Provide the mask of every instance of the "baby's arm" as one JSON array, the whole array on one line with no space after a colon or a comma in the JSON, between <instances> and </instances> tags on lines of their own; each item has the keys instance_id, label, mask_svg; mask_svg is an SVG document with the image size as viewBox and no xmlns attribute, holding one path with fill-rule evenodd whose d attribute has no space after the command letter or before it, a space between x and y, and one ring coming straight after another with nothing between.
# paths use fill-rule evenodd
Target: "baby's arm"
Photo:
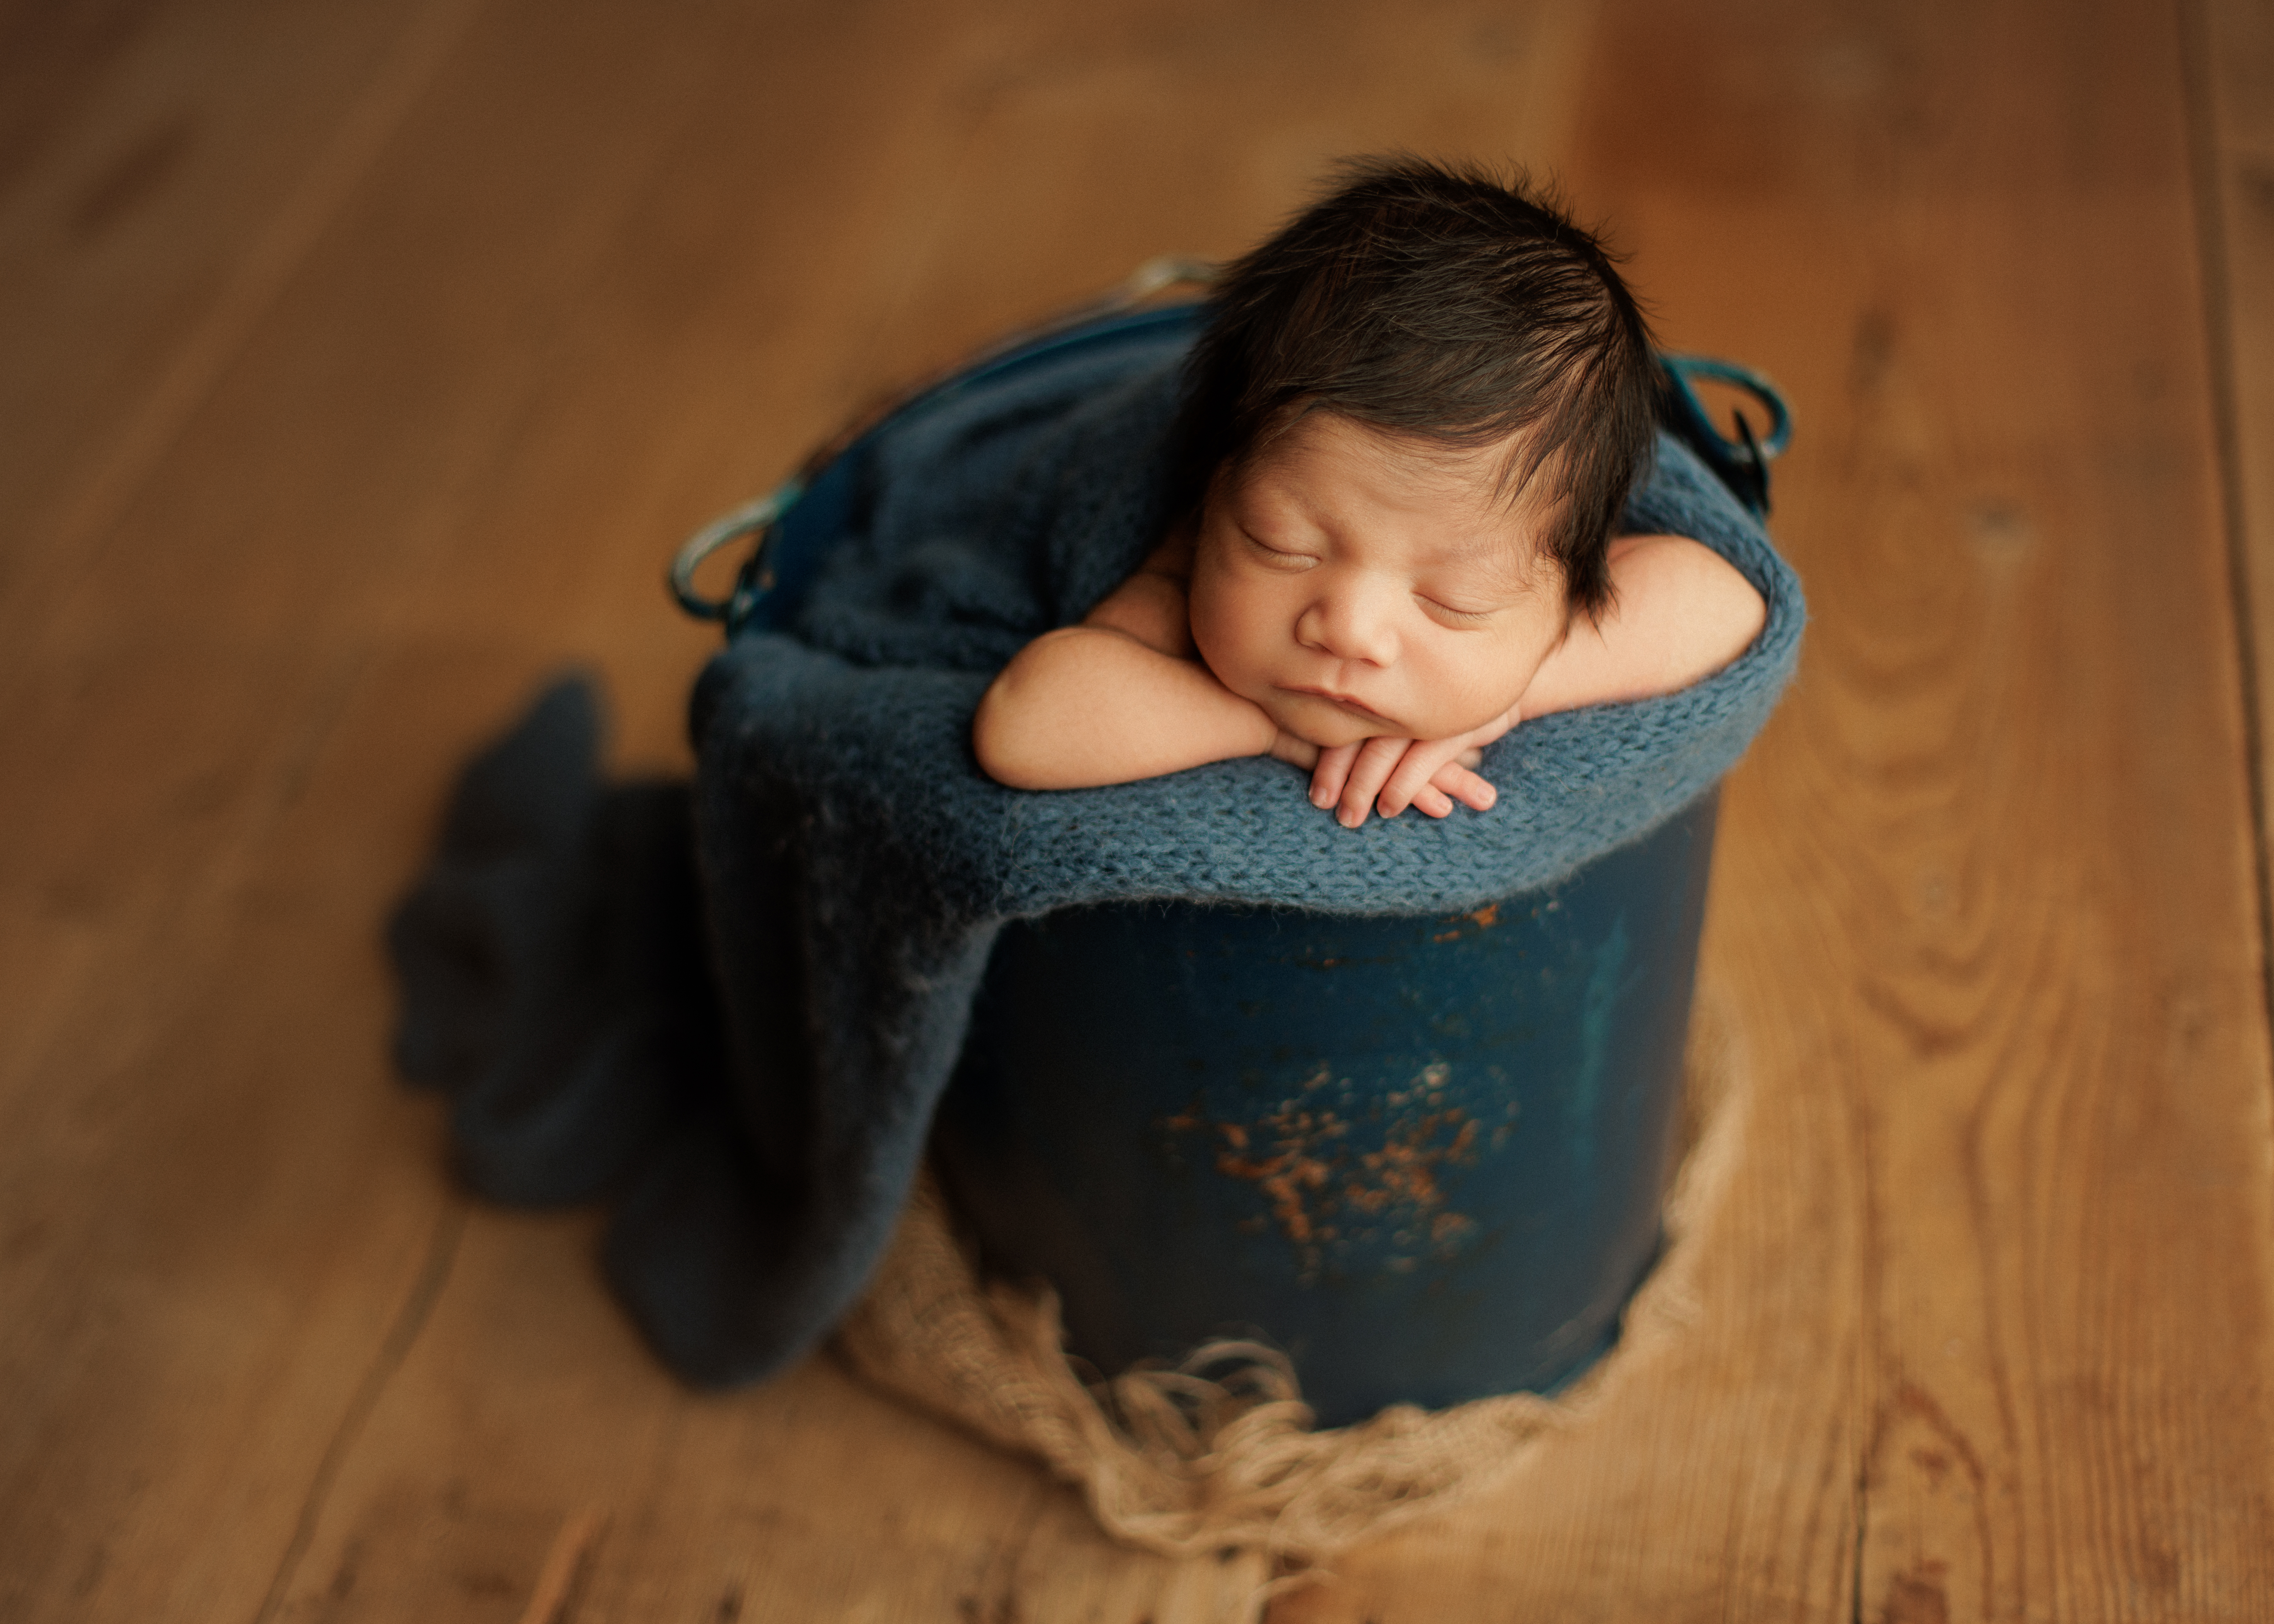
<instances>
[{"instance_id":1,"label":"baby's arm","mask_svg":"<svg viewBox=\"0 0 2274 1624\"><path fill-rule=\"evenodd\" d=\"M1613 601L1596 622L1576 615L1562 643L1547 657L1518 703L1522 718L1594 704L1672 694L1728 665L1752 643L1766 623L1766 605L1760 595L1736 568L1709 547L1685 537L1655 535L1616 538L1610 545Z\"/></svg>"},{"instance_id":2,"label":"baby's arm","mask_svg":"<svg viewBox=\"0 0 2274 1624\"><path fill-rule=\"evenodd\" d=\"M1096 607L1081 625L1047 633L1021 650L990 685L975 718L973 739L979 763L989 776L1011 787L1040 790L1103 786L1157 776L1220 760L1279 751L1288 744L1263 710L1227 690L1196 657L1190 639L1185 578L1189 568L1189 540L1180 537L1164 545L1137 573Z\"/></svg>"}]
</instances>

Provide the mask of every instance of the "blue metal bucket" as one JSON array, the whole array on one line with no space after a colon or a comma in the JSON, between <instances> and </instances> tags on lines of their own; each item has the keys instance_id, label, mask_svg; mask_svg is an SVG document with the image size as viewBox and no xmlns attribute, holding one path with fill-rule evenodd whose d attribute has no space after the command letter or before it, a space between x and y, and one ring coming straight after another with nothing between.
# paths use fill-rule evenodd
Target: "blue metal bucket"
<instances>
[{"instance_id":1,"label":"blue metal bucket","mask_svg":"<svg viewBox=\"0 0 2274 1624\"><path fill-rule=\"evenodd\" d=\"M1146 1357L1174 1359L1215 1335L1259 1333L1290 1353L1322 1425L1345 1425L1397 1401L1437 1407L1497 1392L1555 1389L1599 1357L1659 1244L1660 1200L1682 1098L1683 1048L1715 816L1711 793L1640 842L1600 858L1565 881L1456 917L1390 918L1185 906L1088 907L1005 928L933 1140L945 1180L995 1270L1058 1286L1072 1350L1110 1372Z\"/></svg>"},{"instance_id":2,"label":"blue metal bucket","mask_svg":"<svg viewBox=\"0 0 2274 1624\"><path fill-rule=\"evenodd\" d=\"M1261 1334L1291 1353L1322 1425L1352 1423L1393 1402L1439 1406L1498 1392L1554 1389L1585 1370L1615 1339L1620 1311L1656 1252L1716 810L1711 793L1655 831L1558 883L1462 916L1412 919L1183 906L1086 907L1005 928L996 948L959 1071L940 1110L934 1147L951 1190L996 1270L1057 1285L1073 1350L1110 1372L1145 1358L1176 1358L1214 1335ZM672 589L688 611L737 630L785 626L848 519L880 420L870 418L823 448L782 488L691 538L672 567ZM1767 504L1766 465L1789 432L1781 402L1764 380L1724 363L1668 357L1669 422L1758 514ZM1189 306L1111 314L1011 346L905 400L898 411L998 380L1076 348L1127 343L1196 323ZM1770 406L1770 439L1723 440L1689 387L1692 375L1736 384ZM694 573L712 553L750 535L762 538L725 599L702 597Z\"/></svg>"}]
</instances>

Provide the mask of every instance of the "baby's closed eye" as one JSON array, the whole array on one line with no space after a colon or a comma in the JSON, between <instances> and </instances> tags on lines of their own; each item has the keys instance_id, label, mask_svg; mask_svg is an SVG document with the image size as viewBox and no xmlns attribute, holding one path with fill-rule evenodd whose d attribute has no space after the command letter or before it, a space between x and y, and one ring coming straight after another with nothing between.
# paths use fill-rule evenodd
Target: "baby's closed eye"
<instances>
[{"instance_id":1,"label":"baby's closed eye","mask_svg":"<svg viewBox=\"0 0 2274 1624\"><path fill-rule=\"evenodd\" d=\"M1478 608L1464 607L1424 592L1417 592L1415 596L1418 602L1434 617L1457 626L1480 626L1489 621L1497 611L1492 607Z\"/></svg>"},{"instance_id":2,"label":"baby's closed eye","mask_svg":"<svg viewBox=\"0 0 2274 1624\"><path fill-rule=\"evenodd\" d=\"M1241 533L1251 553L1270 567L1289 571L1306 569L1318 561L1316 555L1294 549L1276 545L1243 529Z\"/></svg>"}]
</instances>

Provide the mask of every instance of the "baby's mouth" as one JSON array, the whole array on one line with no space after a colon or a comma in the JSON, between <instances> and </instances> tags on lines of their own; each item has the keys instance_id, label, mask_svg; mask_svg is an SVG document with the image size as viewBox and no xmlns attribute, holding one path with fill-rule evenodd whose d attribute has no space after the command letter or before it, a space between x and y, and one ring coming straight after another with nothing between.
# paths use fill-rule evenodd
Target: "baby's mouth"
<instances>
[{"instance_id":1,"label":"baby's mouth","mask_svg":"<svg viewBox=\"0 0 2274 1624\"><path fill-rule=\"evenodd\" d=\"M1319 688L1298 686L1283 686L1281 691L1322 700L1360 719L1394 729L1397 726L1392 720L1351 697Z\"/></svg>"}]
</instances>

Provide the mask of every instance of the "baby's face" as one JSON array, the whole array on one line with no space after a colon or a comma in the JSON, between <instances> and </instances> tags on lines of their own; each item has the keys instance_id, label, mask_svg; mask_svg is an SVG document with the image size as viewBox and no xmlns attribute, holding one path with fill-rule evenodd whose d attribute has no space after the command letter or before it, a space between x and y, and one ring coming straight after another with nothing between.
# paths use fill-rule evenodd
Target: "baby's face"
<instances>
[{"instance_id":1,"label":"baby's face","mask_svg":"<svg viewBox=\"0 0 2274 1624\"><path fill-rule=\"evenodd\" d=\"M1325 748L1386 734L1432 741L1465 733L1498 717L1520 696L1568 625L1562 570L1537 545L1540 516L1528 500L1511 506L1492 488L1502 447L1456 452L1374 430L1342 416L1314 411L1267 446L1238 477L1219 476L1204 505L1196 545L1189 603L1193 639L1210 669L1227 688L1261 706L1285 732Z\"/></svg>"}]
</instances>

